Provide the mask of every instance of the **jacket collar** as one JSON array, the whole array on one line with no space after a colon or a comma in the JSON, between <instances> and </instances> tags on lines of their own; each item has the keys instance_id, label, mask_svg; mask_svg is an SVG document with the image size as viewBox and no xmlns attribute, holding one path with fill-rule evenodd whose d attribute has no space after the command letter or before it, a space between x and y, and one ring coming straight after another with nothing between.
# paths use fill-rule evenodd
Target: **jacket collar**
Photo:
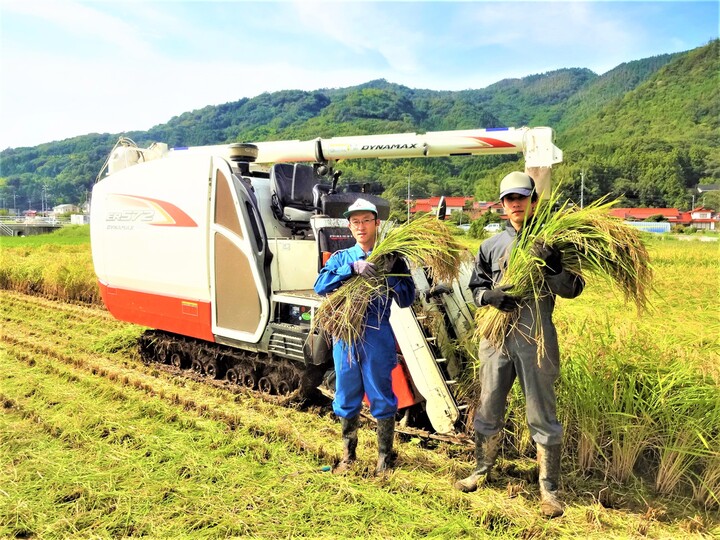
<instances>
[{"instance_id":1,"label":"jacket collar","mask_svg":"<svg viewBox=\"0 0 720 540\"><path fill-rule=\"evenodd\" d=\"M369 253L366 254L358 243L354 244L350 249L355 256L360 259L365 259L372 253L372 249Z\"/></svg>"}]
</instances>

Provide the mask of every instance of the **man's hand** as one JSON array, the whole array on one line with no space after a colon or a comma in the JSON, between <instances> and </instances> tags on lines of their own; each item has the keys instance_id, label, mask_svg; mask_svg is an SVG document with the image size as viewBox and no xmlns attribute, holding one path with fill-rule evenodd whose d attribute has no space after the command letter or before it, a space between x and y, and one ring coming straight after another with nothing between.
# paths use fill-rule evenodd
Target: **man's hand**
<instances>
[{"instance_id":1,"label":"man's hand","mask_svg":"<svg viewBox=\"0 0 720 540\"><path fill-rule=\"evenodd\" d=\"M490 305L504 312L510 312L515 310L518 306L520 302L520 298L509 294L505 291L512 289L513 285L506 285L490 290L485 291L482 297L482 302L485 304Z\"/></svg>"},{"instance_id":2,"label":"man's hand","mask_svg":"<svg viewBox=\"0 0 720 540\"><path fill-rule=\"evenodd\" d=\"M563 270L562 261L562 256L559 250L550 245L537 241L534 245L532 251L535 257L542 260L545 263L544 270L547 275L557 275Z\"/></svg>"},{"instance_id":3,"label":"man's hand","mask_svg":"<svg viewBox=\"0 0 720 540\"><path fill-rule=\"evenodd\" d=\"M385 275L391 273L398 260L398 255L394 253L389 253L391 254L386 255L381 258L382 262L380 263L382 271Z\"/></svg>"},{"instance_id":4,"label":"man's hand","mask_svg":"<svg viewBox=\"0 0 720 540\"><path fill-rule=\"evenodd\" d=\"M432 288L425 292L425 301L429 301L431 298L445 294L448 294L452 292L451 288L444 284L439 284L432 287Z\"/></svg>"},{"instance_id":5,"label":"man's hand","mask_svg":"<svg viewBox=\"0 0 720 540\"><path fill-rule=\"evenodd\" d=\"M361 277L367 279L378 277L379 274L377 269L374 264L369 262L365 260L357 260L352 263L352 273Z\"/></svg>"}]
</instances>

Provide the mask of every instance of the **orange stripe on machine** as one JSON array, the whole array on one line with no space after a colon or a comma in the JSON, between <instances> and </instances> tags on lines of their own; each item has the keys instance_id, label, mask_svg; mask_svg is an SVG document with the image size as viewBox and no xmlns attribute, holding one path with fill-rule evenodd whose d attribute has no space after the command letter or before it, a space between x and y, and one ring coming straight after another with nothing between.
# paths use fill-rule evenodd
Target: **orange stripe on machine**
<instances>
[{"instance_id":1,"label":"orange stripe on machine","mask_svg":"<svg viewBox=\"0 0 720 540\"><path fill-rule=\"evenodd\" d=\"M189 300L180 298L112 287L100 282L99 286L102 298L109 312L117 319L153 328L214 342L211 323L211 302Z\"/></svg>"}]
</instances>

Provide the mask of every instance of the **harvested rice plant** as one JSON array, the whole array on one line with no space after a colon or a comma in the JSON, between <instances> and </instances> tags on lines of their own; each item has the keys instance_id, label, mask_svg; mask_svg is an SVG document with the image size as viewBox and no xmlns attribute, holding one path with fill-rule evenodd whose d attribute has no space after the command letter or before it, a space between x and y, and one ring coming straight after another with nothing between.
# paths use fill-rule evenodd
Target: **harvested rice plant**
<instances>
[{"instance_id":1,"label":"harvested rice plant","mask_svg":"<svg viewBox=\"0 0 720 540\"><path fill-rule=\"evenodd\" d=\"M100 537L340 537L637 538L706 538L719 536L718 501L720 478L719 434L720 328L717 306L718 248L715 242L679 242L665 237L647 242L655 276L649 311L641 314L621 294L590 277L584 294L572 301L559 301L556 317L564 361L558 392L566 434L561 493L568 506L564 517L549 521L539 517L533 450L524 427L522 400L517 389L513 394L500 469L492 485L473 494L462 494L451 488L455 478L468 472L472 458L468 448L449 443L400 438L398 468L385 478L372 477L376 448L372 425L361 427L358 466L344 477L323 471L341 457L340 425L324 406L287 406L244 390L232 391L143 364L135 353L135 341L144 329L115 321L97 302L88 245L48 238L43 245L16 245L3 240L0 270L2 327L0 337L0 538Z\"/></svg>"}]
</instances>

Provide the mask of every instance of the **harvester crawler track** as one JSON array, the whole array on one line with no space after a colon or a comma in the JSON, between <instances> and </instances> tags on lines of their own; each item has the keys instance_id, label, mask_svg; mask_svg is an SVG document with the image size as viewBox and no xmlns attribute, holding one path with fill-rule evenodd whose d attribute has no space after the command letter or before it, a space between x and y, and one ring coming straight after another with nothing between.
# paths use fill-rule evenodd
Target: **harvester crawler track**
<instances>
[{"instance_id":1,"label":"harvester crawler track","mask_svg":"<svg viewBox=\"0 0 720 540\"><path fill-rule=\"evenodd\" d=\"M198 376L226 385L256 390L264 394L301 399L311 394L319 384L322 374L316 366L307 367L303 364L263 353L246 351L157 330L147 330L138 340L138 349L141 357L145 363L153 363L169 365L180 370L187 370Z\"/></svg>"},{"instance_id":2,"label":"harvester crawler track","mask_svg":"<svg viewBox=\"0 0 720 540\"><path fill-rule=\"evenodd\" d=\"M138 349L142 360L148 364L158 364L168 370L230 391L249 390L256 391L262 399L272 403L287 406L310 399L320 393L329 411L334 392L326 386L319 386L323 373L318 366L312 366L308 369L302 364L276 358L263 353L245 351L157 330L147 330L138 340ZM396 424L396 432L409 437L446 442L468 446L473 442L463 434L440 434L407 425L403 420ZM375 421L366 409L361 415L369 421Z\"/></svg>"}]
</instances>

